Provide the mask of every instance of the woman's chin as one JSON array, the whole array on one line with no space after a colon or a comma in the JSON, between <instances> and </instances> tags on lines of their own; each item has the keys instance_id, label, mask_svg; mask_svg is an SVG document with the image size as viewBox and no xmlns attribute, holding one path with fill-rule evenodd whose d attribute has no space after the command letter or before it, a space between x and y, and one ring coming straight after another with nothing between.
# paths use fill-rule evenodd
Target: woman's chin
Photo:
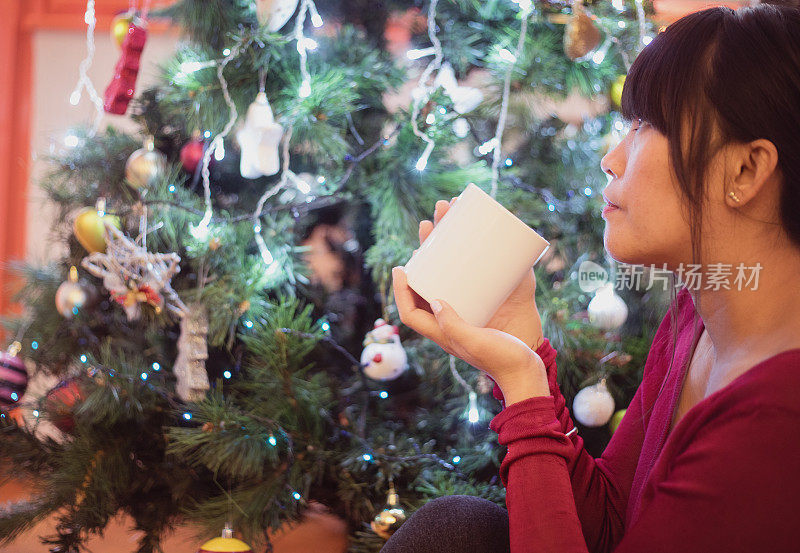
<instances>
[{"instance_id":1,"label":"woman's chin","mask_svg":"<svg viewBox=\"0 0 800 553\"><path fill-rule=\"evenodd\" d=\"M636 249L634 245L627 245L616 236L610 233L607 226L604 235L604 247L609 256L617 262L624 264L633 265L646 264L649 257Z\"/></svg>"}]
</instances>

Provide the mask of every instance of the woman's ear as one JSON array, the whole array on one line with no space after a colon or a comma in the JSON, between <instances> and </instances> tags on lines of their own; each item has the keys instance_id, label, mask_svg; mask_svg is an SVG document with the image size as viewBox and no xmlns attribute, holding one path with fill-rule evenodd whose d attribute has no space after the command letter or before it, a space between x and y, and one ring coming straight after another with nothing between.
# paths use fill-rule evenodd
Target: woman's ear
<instances>
[{"instance_id":1,"label":"woman's ear","mask_svg":"<svg viewBox=\"0 0 800 553\"><path fill-rule=\"evenodd\" d=\"M730 183L730 189L725 191L726 202L733 207L739 207L745 204L758 194L766 184L773 182L779 177L778 164L778 154L777 149L773 143L766 139L759 139L739 145L736 149L732 157L734 177Z\"/></svg>"}]
</instances>

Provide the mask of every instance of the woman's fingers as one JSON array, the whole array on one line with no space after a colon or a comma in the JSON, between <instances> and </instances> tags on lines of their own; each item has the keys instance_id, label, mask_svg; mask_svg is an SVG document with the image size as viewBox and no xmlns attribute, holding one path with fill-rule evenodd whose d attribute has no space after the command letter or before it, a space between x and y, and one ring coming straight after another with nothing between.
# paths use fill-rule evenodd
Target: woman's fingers
<instances>
[{"instance_id":1,"label":"woman's fingers","mask_svg":"<svg viewBox=\"0 0 800 553\"><path fill-rule=\"evenodd\" d=\"M419 228L419 239L421 245L424 241L432 231L434 226L433 222L429 220L420 221Z\"/></svg>"},{"instance_id":2,"label":"woman's fingers","mask_svg":"<svg viewBox=\"0 0 800 553\"><path fill-rule=\"evenodd\" d=\"M437 201L435 205L434 216L434 221L426 220L420 221L418 233L420 245L429 236L435 226L453 204L458 197L453 197L449 202L442 200Z\"/></svg>"},{"instance_id":3,"label":"woman's fingers","mask_svg":"<svg viewBox=\"0 0 800 553\"><path fill-rule=\"evenodd\" d=\"M450 207L450 203L445 200L440 200L435 203L434 218L434 224L438 224L438 223Z\"/></svg>"},{"instance_id":4,"label":"woman's fingers","mask_svg":"<svg viewBox=\"0 0 800 553\"><path fill-rule=\"evenodd\" d=\"M394 296L401 322L424 336L433 340L442 346L446 345L444 336L435 317L429 309L428 303L411 289L407 283L406 275L403 269L395 266L392 270Z\"/></svg>"}]
</instances>

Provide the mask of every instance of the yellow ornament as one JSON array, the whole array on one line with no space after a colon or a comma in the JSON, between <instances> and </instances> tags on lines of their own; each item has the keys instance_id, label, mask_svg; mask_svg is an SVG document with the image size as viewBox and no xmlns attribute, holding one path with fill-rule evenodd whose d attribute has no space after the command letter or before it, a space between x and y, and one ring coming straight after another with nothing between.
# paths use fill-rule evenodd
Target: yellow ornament
<instances>
[{"instance_id":1,"label":"yellow ornament","mask_svg":"<svg viewBox=\"0 0 800 553\"><path fill-rule=\"evenodd\" d=\"M407 518L405 512L399 504L399 498L393 484L390 484L390 488L386 504L381 512L376 515L370 525L373 531L382 538L387 539L403 524Z\"/></svg>"},{"instance_id":2,"label":"yellow ornament","mask_svg":"<svg viewBox=\"0 0 800 553\"><path fill-rule=\"evenodd\" d=\"M75 236L82 246L90 253L105 252L106 248L105 231L105 224L109 224L119 229L120 227L120 221L118 217L111 215L105 214L105 200L100 198L97 204L94 208L88 207L82 210L75 219L73 226L73 231Z\"/></svg>"},{"instance_id":3,"label":"yellow ornament","mask_svg":"<svg viewBox=\"0 0 800 553\"><path fill-rule=\"evenodd\" d=\"M130 25L133 20L133 15L129 12L117 14L113 19L111 25L111 35L112 41L119 49L128 33Z\"/></svg>"},{"instance_id":4,"label":"yellow ornament","mask_svg":"<svg viewBox=\"0 0 800 553\"><path fill-rule=\"evenodd\" d=\"M204 543L200 548L197 553L253 553L252 548L244 542L233 537L233 531L229 525L226 525L222 533L222 537L214 538Z\"/></svg>"},{"instance_id":5,"label":"yellow ornament","mask_svg":"<svg viewBox=\"0 0 800 553\"><path fill-rule=\"evenodd\" d=\"M622 409L617 411L612 417L609 424L609 428L612 435L615 433L618 427L622 420L622 419L626 412L626 409Z\"/></svg>"},{"instance_id":6,"label":"yellow ornament","mask_svg":"<svg viewBox=\"0 0 800 553\"><path fill-rule=\"evenodd\" d=\"M581 2L575 2L573 9L573 14L566 26L564 37L564 49L566 54L570 59L575 60L585 57L600 44L601 38L601 32L595 24L593 19L586 13Z\"/></svg>"},{"instance_id":7,"label":"yellow ornament","mask_svg":"<svg viewBox=\"0 0 800 553\"><path fill-rule=\"evenodd\" d=\"M624 86L626 78L626 75L619 75L612 84L610 88L610 99L613 106L618 110L621 106L621 99Z\"/></svg>"}]
</instances>

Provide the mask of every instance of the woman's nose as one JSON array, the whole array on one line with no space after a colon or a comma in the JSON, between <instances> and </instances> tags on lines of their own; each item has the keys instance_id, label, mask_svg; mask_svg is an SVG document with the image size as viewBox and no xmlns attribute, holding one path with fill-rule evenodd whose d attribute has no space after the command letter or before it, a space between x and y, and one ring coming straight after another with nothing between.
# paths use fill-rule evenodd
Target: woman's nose
<instances>
[{"instance_id":1,"label":"woman's nose","mask_svg":"<svg viewBox=\"0 0 800 553\"><path fill-rule=\"evenodd\" d=\"M610 178L620 178L624 171L624 161L620 152L621 142L602 157L600 164L601 168Z\"/></svg>"}]
</instances>

